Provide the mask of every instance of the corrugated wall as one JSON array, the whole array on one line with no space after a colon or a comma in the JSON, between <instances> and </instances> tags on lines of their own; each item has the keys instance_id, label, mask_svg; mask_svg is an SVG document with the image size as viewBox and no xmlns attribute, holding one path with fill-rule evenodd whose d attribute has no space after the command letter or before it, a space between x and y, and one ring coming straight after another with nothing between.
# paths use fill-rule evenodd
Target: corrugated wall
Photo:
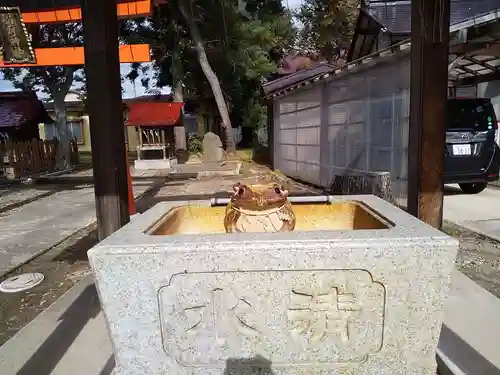
<instances>
[{"instance_id":1,"label":"corrugated wall","mask_svg":"<svg viewBox=\"0 0 500 375\"><path fill-rule=\"evenodd\" d=\"M287 175L305 181L320 185L320 134L322 85L317 85L311 89L287 96L280 100L274 105L275 155L275 168Z\"/></svg>"},{"instance_id":2,"label":"corrugated wall","mask_svg":"<svg viewBox=\"0 0 500 375\"><path fill-rule=\"evenodd\" d=\"M277 100L274 113L275 147L275 168L292 177L328 188L335 176L350 173L360 173L390 171L392 179L394 193L399 204L406 207L407 189L407 154L409 119L409 99L410 61L408 55L403 55L388 62L361 69L355 72L345 72L329 81L317 84L307 89L303 89Z\"/></svg>"}]
</instances>

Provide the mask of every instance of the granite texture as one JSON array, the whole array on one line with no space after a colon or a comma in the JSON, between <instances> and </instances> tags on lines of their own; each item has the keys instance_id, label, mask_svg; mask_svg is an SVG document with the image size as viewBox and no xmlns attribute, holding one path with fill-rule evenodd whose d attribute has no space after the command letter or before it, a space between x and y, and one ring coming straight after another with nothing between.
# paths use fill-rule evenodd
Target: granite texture
<instances>
[{"instance_id":1,"label":"granite texture","mask_svg":"<svg viewBox=\"0 0 500 375\"><path fill-rule=\"evenodd\" d=\"M89 251L100 299L113 343L117 366L115 375L271 375L363 375L436 375L435 355L443 316L443 307L458 246L457 241L415 219L403 211L373 196L330 197L330 201L355 200L364 202L395 225L389 229L279 233L152 236L144 233L173 207L188 204L209 204L209 202L164 202L155 206Z\"/></svg>"}]
</instances>

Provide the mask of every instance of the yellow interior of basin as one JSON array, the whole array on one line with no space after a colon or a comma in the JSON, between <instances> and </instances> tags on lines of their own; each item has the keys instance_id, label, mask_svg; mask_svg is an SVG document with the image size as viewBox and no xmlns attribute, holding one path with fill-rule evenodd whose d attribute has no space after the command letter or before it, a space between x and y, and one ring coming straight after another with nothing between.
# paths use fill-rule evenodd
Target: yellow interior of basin
<instances>
[{"instance_id":1,"label":"yellow interior of basin","mask_svg":"<svg viewBox=\"0 0 500 375\"><path fill-rule=\"evenodd\" d=\"M392 226L389 222L359 202L348 201L329 204L292 204L296 217L295 231L348 230L385 229ZM170 211L148 232L152 235L196 234L225 233L223 221L226 207L222 206L215 207L194 205L187 205L175 208Z\"/></svg>"}]
</instances>

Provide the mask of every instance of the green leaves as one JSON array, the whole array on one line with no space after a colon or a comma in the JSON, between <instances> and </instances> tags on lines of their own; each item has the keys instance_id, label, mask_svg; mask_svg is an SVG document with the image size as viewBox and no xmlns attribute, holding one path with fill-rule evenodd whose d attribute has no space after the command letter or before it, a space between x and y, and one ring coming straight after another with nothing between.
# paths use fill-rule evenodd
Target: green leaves
<instances>
[{"instance_id":1,"label":"green leaves","mask_svg":"<svg viewBox=\"0 0 500 375\"><path fill-rule=\"evenodd\" d=\"M359 0L306 0L296 14L297 17L304 27L299 34L299 43L303 48L319 52L326 58L330 60L334 57L338 48L344 46L349 43L353 35L354 27L358 14Z\"/></svg>"},{"instance_id":2,"label":"green leaves","mask_svg":"<svg viewBox=\"0 0 500 375\"><path fill-rule=\"evenodd\" d=\"M186 95L192 94L207 98L212 96L211 89L199 65L193 43L184 20L179 13L178 1L183 1L184 6L197 24L209 62L220 82L222 90L231 110L231 117L234 127L246 121L261 121L261 116L252 114L254 110L260 113L262 109L259 104L261 78L276 70L276 65L269 52L276 47L286 48L294 43L294 28L292 22L292 16L283 6L280 0L247 0L246 15L239 10L238 0L171 0L167 4L155 9L154 14L142 22L128 21L123 30L124 39L129 42L144 42L152 44L154 71L153 81L147 84L175 87L178 80L184 82ZM138 79L142 74L136 65L128 78Z\"/></svg>"}]
</instances>

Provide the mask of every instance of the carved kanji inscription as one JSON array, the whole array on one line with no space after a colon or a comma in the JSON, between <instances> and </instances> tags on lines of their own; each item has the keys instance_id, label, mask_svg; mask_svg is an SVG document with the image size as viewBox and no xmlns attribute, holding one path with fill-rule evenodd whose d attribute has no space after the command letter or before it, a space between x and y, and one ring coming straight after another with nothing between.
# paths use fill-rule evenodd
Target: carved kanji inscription
<instances>
[{"instance_id":1,"label":"carved kanji inscription","mask_svg":"<svg viewBox=\"0 0 500 375\"><path fill-rule=\"evenodd\" d=\"M383 285L373 280L369 272L362 270L323 270L319 271L259 271L203 273L185 273L172 276L169 285L162 287L159 292L159 302L164 350L180 364L187 367L210 367L225 368L228 358L252 358L258 355L271 360L273 367L305 366L312 368L360 362L381 349L383 342L385 291Z\"/></svg>"},{"instance_id":2,"label":"carved kanji inscription","mask_svg":"<svg viewBox=\"0 0 500 375\"><path fill-rule=\"evenodd\" d=\"M288 310L288 317L291 327L291 332L296 336L305 336L309 338L315 343L325 340L328 335L335 335L339 337L342 344L348 343L351 337L349 328L350 320L355 314L361 310L361 305L357 303L355 295L347 293L337 286L333 286L324 292L317 290L306 291L292 290L291 304Z\"/></svg>"}]
</instances>

